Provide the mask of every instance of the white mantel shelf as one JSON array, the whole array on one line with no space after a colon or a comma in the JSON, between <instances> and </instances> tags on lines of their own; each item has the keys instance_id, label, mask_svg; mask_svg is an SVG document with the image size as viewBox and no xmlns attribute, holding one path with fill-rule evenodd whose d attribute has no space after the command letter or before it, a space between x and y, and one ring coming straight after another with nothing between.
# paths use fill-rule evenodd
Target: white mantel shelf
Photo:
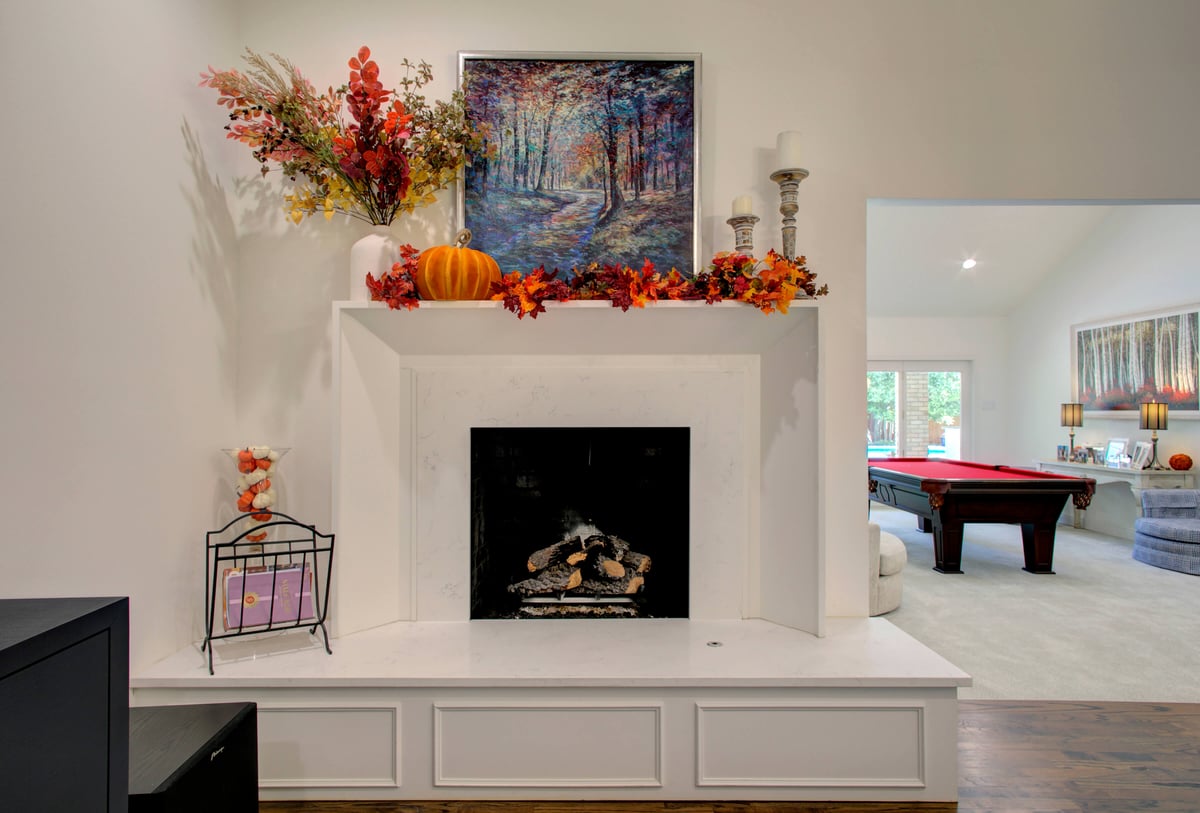
<instances>
[{"instance_id":1,"label":"white mantel shelf","mask_svg":"<svg viewBox=\"0 0 1200 813\"><path fill-rule=\"evenodd\" d=\"M761 354L793 329L801 313L819 308L815 298L791 301L788 314L766 314L745 303L664 300L624 311L607 301L549 302L536 319L527 315L520 319L497 301L424 302L413 311L394 311L381 302L334 302L335 309L358 320L397 351L409 355L679 355Z\"/></svg>"}]
</instances>

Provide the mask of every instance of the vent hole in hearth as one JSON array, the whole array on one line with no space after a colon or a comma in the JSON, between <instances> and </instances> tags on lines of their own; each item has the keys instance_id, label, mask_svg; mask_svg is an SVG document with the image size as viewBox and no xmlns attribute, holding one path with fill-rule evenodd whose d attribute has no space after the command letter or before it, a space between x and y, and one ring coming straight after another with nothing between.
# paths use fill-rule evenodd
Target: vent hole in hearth
<instances>
[{"instance_id":1,"label":"vent hole in hearth","mask_svg":"<svg viewBox=\"0 0 1200 813\"><path fill-rule=\"evenodd\" d=\"M471 618L687 618L689 602L689 498L690 428L683 427L475 428L471 429Z\"/></svg>"}]
</instances>

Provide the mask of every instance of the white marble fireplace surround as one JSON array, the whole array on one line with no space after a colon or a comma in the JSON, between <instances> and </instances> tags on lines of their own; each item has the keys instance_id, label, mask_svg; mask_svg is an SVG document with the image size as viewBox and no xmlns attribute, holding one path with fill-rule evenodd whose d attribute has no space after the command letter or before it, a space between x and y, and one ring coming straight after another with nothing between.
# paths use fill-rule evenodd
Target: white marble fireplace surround
<instances>
[{"instance_id":1,"label":"white marble fireplace surround","mask_svg":"<svg viewBox=\"0 0 1200 813\"><path fill-rule=\"evenodd\" d=\"M884 620L824 618L824 546L819 519L819 306L798 300L788 314L763 315L743 304L663 303L624 314L605 303L570 303L521 322L494 303L427 303L407 314L364 303L334 303L335 397L333 655L327 655L299 631L216 643L214 677L196 646L176 654L130 680L135 705L251 699L259 704L261 798L461 799L745 799L948 800L956 798L957 688L970 678ZM469 429L473 426L687 426L692 429L688 494L630 495L630 499L689 499L689 618L469 621Z\"/></svg>"}]
</instances>

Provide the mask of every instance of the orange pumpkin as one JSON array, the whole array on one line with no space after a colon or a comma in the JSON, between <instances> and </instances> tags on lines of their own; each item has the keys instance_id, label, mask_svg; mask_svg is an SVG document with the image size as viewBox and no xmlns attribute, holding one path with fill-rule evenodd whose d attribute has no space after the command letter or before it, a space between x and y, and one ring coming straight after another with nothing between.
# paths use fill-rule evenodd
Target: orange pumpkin
<instances>
[{"instance_id":1,"label":"orange pumpkin","mask_svg":"<svg viewBox=\"0 0 1200 813\"><path fill-rule=\"evenodd\" d=\"M1178 453L1171 456L1168 461L1171 468L1175 470L1189 470L1193 464L1192 458L1188 454Z\"/></svg>"},{"instance_id":2,"label":"orange pumpkin","mask_svg":"<svg viewBox=\"0 0 1200 813\"><path fill-rule=\"evenodd\" d=\"M414 279L421 300L481 300L490 298L492 282L500 282L501 274L497 262L486 253L468 248L472 233L464 228L457 236L455 245L435 246L421 253Z\"/></svg>"}]
</instances>

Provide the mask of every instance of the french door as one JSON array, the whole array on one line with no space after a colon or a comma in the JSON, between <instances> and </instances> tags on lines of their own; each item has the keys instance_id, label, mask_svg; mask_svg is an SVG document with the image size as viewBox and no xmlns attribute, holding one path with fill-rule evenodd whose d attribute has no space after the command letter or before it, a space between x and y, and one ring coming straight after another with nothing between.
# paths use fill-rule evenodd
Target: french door
<instances>
[{"instance_id":1,"label":"french door","mask_svg":"<svg viewBox=\"0 0 1200 813\"><path fill-rule=\"evenodd\" d=\"M963 459L969 456L968 428L966 424L969 362L923 362L919 361L889 362L868 361L867 378L867 456L933 457Z\"/></svg>"}]
</instances>

